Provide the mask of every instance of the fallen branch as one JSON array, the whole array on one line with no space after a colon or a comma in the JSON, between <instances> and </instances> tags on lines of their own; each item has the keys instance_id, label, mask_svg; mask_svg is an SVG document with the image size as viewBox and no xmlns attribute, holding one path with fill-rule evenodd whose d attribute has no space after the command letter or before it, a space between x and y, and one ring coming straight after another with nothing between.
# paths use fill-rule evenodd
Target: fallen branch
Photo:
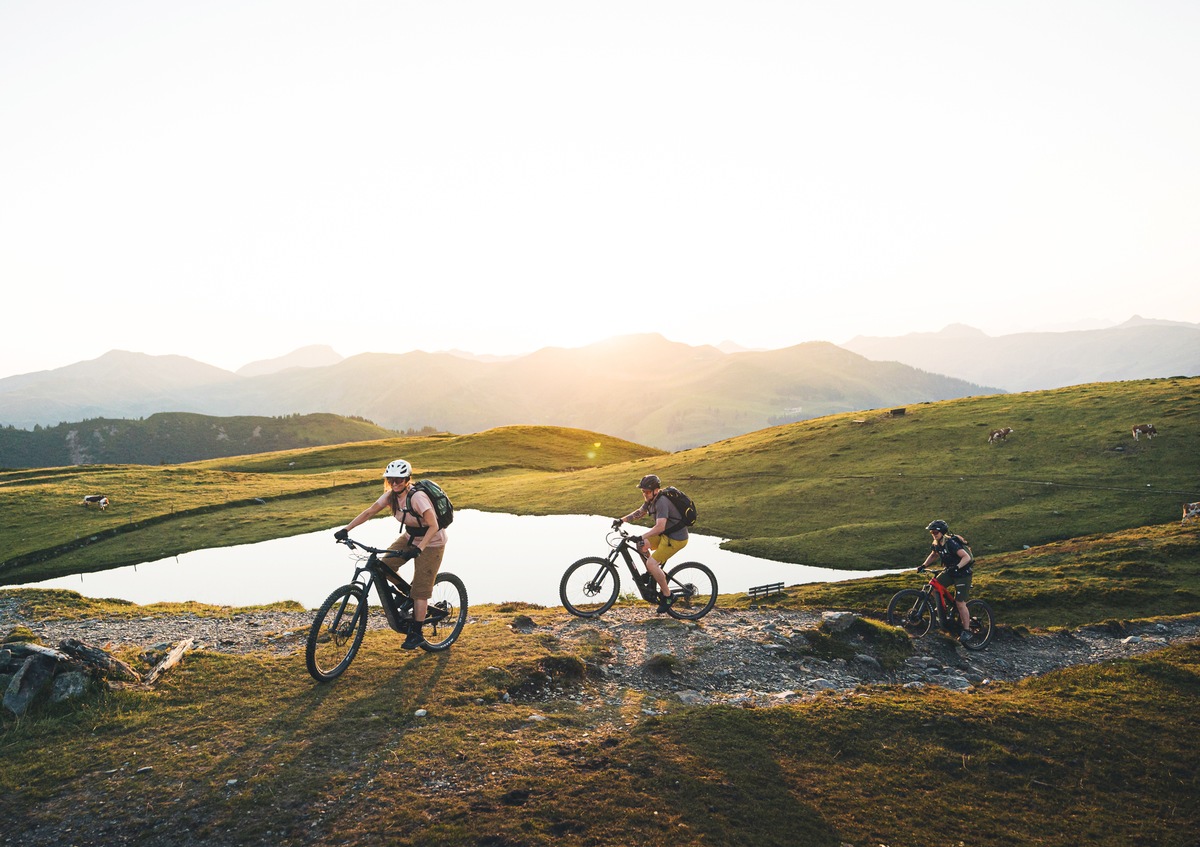
<instances>
[{"instance_id":1,"label":"fallen branch","mask_svg":"<svg viewBox=\"0 0 1200 847\"><path fill-rule=\"evenodd\" d=\"M166 671L180 662L185 652L194 645L194 640L190 638L180 642L154 667L146 677L144 681L146 685L151 685Z\"/></svg>"}]
</instances>

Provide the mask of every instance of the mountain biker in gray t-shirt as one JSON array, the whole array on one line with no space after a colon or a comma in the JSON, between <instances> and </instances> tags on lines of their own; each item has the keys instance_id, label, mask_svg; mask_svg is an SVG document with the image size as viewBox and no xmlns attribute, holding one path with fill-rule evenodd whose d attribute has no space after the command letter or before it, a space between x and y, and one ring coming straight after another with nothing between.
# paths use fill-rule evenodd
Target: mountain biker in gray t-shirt
<instances>
[{"instance_id":1,"label":"mountain biker in gray t-shirt","mask_svg":"<svg viewBox=\"0 0 1200 847\"><path fill-rule=\"evenodd\" d=\"M646 560L647 571L657 582L659 589L659 603L656 611L663 614L671 604L670 589L662 565L687 545L689 538L688 529L677 509L666 496L661 496L662 485L658 476L652 474L643 477L639 483L644 499L643 505L633 512L616 519L622 522L628 522L639 519L652 513L656 523L643 535L638 548L649 554Z\"/></svg>"}]
</instances>

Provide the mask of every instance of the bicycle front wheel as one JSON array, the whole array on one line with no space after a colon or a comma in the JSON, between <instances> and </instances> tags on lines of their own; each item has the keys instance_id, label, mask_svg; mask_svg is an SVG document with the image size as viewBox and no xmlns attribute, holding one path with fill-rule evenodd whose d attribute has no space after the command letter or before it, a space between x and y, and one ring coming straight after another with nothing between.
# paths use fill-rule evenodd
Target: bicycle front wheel
<instances>
[{"instance_id":1,"label":"bicycle front wheel","mask_svg":"<svg viewBox=\"0 0 1200 847\"><path fill-rule=\"evenodd\" d=\"M466 621L468 607L467 592L464 584L460 578L450 573L438 573L425 617L424 640L419 646L424 650L431 652L443 651L456 641L460 634Z\"/></svg>"},{"instance_id":2,"label":"bicycle front wheel","mask_svg":"<svg viewBox=\"0 0 1200 847\"><path fill-rule=\"evenodd\" d=\"M615 566L606 559L598 557L589 557L577 561L568 567L560 582L560 598L567 611L576 616L588 618L598 617L612 607L619 595L620 579Z\"/></svg>"},{"instance_id":3,"label":"bicycle front wheel","mask_svg":"<svg viewBox=\"0 0 1200 847\"><path fill-rule=\"evenodd\" d=\"M707 566L696 562L686 562L667 571L667 579L674 601L666 612L672 617L685 620L698 620L706 614L714 607L718 593L716 577Z\"/></svg>"},{"instance_id":4,"label":"bicycle front wheel","mask_svg":"<svg viewBox=\"0 0 1200 847\"><path fill-rule=\"evenodd\" d=\"M362 642L367 622L368 609L366 596L360 585L350 584L336 589L322 604L311 626L306 645L306 663L310 674L318 681L325 682L333 680L346 670L354 658Z\"/></svg>"},{"instance_id":5,"label":"bicycle front wheel","mask_svg":"<svg viewBox=\"0 0 1200 847\"><path fill-rule=\"evenodd\" d=\"M990 641L993 633L993 614L989 604L985 600L975 599L967 602L972 637L962 645L968 650L983 650Z\"/></svg>"},{"instance_id":6,"label":"bicycle front wheel","mask_svg":"<svg viewBox=\"0 0 1200 847\"><path fill-rule=\"evenodd\" d=\"M892 597L887 610L887 620L890 625L903 627L911 637L919 638L927 635L933 624L934 614L926 596L918 589L903 589Z\"/></svg>"}]
</instances>

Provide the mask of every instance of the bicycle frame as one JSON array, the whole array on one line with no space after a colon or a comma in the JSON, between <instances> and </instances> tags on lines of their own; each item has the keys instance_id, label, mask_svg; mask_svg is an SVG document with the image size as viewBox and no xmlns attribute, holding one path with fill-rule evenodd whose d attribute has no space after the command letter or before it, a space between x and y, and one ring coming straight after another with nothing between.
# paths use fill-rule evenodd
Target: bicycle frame
<instances>
[{"instance_id":1,"label":"bicycle frame","mask_svg":"<svg viewBox=\"0 0 1200 847\"><path fill-rule=\"evenodd\" d=\"M957 610L954 604L954 595L953 591L943 586L935 577L931 577L927 583L921 590L926 596L932 597L936 596L936 603L930 603L937 612L939 627L945 630L951 629L955 623L960 623Z\"/></svg>"},{"instance_id":2,"label":"bicycle frame","mask_svg":"<svg viewBox=\"0 0 1200 847\"><path fill-rule=\"evenodd\" d=\"M631 542L631 537L621 532L622 540L610 552L607 557L609 562L615 565L618 554L623 558L632 579L633 584L637 586L642 599L649 603L657 603L659 598L659 591L657 582L647 570L639 570L634 563L631 552L636 553L644 568L647 557Z\"/></svg>"},{"instance_id":3,"label":"bicycle frame","mask_svg":"<svg viewBox=\"0 0 1200 847\"><path fill-rule=\"evenodd\" d=\"M412 616L411 585L385 565L377 552L371 552L365 562L356 566L356 570L351 582L356 582L363 586L364 593L369 596L373 586L391 630L404 634L408 623ZM434 605L430 605L426 612L425 624L435 623L446 617L446 612ZM386 575L390 573L400 585L394 584Z\"/></svg>"}]
</instances>

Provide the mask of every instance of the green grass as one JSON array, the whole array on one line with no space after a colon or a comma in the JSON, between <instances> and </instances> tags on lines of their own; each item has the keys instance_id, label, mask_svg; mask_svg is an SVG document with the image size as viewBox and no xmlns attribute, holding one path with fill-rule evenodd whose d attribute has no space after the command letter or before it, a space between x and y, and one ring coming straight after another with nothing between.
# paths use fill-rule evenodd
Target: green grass
<instances>
[{"instance_id":1,"label":"green grass","mask_svg":"<svg viewBox=\"0 0 1200 847\"><path fill-rule=\"evenodd\" d=\"M487 493L492 482L518 476L534 486L576 469L656 454L660 451L580 430L540 427L509 427L472 435L388 439L341 446L269 453L169 466L91 466L0 472L0 584L13 584L155 560L191 550L245 543L304 533L345 523L381 491L381 469L400 455L411 460L419 476L434 477L449 490L458 508L497 508ZM78 505L83 493L102 492L110 497L111 506L103 513Z\"/></svg>"},{"instance_id":2,"label":"green grass","mask_svg":"<svg viewBox=\"0 0 1200 847\"><path fill-rule=\"evenodd\" d=\"M913 561L927 541L922 528L933 516L946 518L982 559L1031 546L1173 520L1181 502L1196 499L1200 428L1200 379L1179 378L1080 386L1052 391L982 397L913 406L901 417L886 417L880 409L776 427L672 455L592 433L548 427L509 427L473 435L397 439L207 461L178 466L93 466L0 473L0 579L4 584L152 559L200 548L260 540L327 528L356 513L378 486L378 468L397 455L406 455L422 474L437 477L460 507L526 514L626 512L638 501L634 481L650 470L689 492L701 508L697 531L726 538L729 549L784 561L851 569L903 566ZM114 499L108 513L87 512L77 505L81 494L101 490ZM1162 436L1134 443L1127 430L1131 421L1155 420ZM1002 424L1017 430L1005 444L987 444L987 431Z\"/></svg>"},{"instance_id":3,"label":"green grass","mask_svg":"<svg viewBox=\"0 0 1200 847\"><path fill-rule=\"evenodd\" d=\"M391 842L443 845L733 844L892 845L926 843L932 826L940 843L982 845L1192 845L1200 816L1195 758L1200 688L1200 645L1181 645L1138 659L1051 673L1022 683L990 686L970 694L880 686L769 709L688 708L630 690L612 703L590 697L579 671L602 645L514 633L508 626L514 615L486 606L448 654L405 653L391 633L370 633L352 668L332 686L312 683L299 656L240 658L192 653L151 692L128 690L97 695L81 708L49 707L23 719L0 721L0 816L22 832L57 821L95 840L201 844L374 844L383 832ZM548 677L566 693L550 699L502 698L504 691L537 691ZM539 609L537 618L564 613Z\"/></svg>"},{"instance_id":4,"label":"green grass","mask_svg":"<svg viewBox=\"0 0 1200 847\"><path fill-rule=\"evenodd\" d=\"M332 686L313 685L300 657L190 655L152 691L108 691L73 706L44 706L23 719L0 719L0 817L28 834L57 821L100 842L261 844L414 843L437 845L780 844L1158 845L1192 847L1200 820L1196 771L1200 646L1186 643L1134 660L1066 670L969 694L881 686L770 709L690 708L629 689L614 703L589 696L587 672L612 646L601 636L569 642L508 627L517 615L563 615L515 603L479 608L455 649L442 655L405 654L393 633L371 633L350 671ZM937 515L968 537L977 555L976 591L995 605L1001 625L1022 629L1200 612L1200 542L1196 525L1178 525L1178 502L1196 499L1200 380L1175 378L920 405L897 419L864 412L785 426L670 455L580 431L512 427L471 436L402 439L165 467L67 468L0 474L0 538L9 582L217 544L287 535L345 522L379 489L379 468L400 454L446 485L459 506L530 514L625 511L637 502L634 481L652 470L698 499L703 529L732 539L734 548L843 568L917 564L928 542L922 526ZM792 586L771 605L852 608L879 616L890 593L919 579L911 574L819 586ZM17 598L44 616L169 613L173 610L33 592ZM854 630L901 662L905 647L869 619ZM109 513L86 512L74 504L84 489L113 495ZM1131 442L1128 425L1152 420L1163 434L1152 442ZM987 429L1007 424L1017 431L1005 445L986 445ZM816 635L812 651L835 658L845 645ZM565 693L538 700L548 681ZM748 598L725 596L721 606L746 605Z\"/></svg>"}]
</instances>

